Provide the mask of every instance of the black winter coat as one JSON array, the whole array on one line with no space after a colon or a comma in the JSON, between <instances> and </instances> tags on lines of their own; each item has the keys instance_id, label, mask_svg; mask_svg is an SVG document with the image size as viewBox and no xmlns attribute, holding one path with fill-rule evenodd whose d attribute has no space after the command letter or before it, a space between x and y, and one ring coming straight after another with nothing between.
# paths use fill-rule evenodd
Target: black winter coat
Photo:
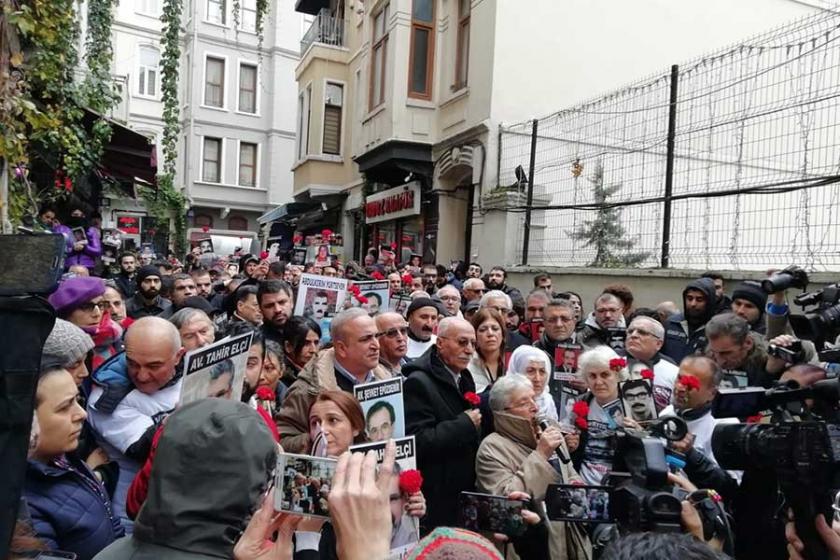
<instances>
[{"instance_id":1,"label":"black winter coat","mask_svg":"<svg viewBox=\"0 0 840 560\"><path fill-rule=\"evenodd\" d=\"M467 392L475 392L475 386L469 371L463 370L460 374L460 387L456 385L453 377L440 358L437 348L433 346L424 354L403 368L405 409L407 434L416 436L418 470L422 472L424 480L422 489L427 502L427 515L422 524L425 533L439 526L452 526L456 525L459 495L463 491L473 491L475 487L475 460L480 440L480 432L464 412L471 408L462 395Z\"/></svg>"}]
</instances>

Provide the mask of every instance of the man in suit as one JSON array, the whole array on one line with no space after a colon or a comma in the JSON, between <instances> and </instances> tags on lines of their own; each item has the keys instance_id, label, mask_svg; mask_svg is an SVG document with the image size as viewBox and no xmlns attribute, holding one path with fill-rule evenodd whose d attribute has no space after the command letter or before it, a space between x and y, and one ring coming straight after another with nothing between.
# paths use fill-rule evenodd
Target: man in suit
<instances>
[{"instance_id":1,"label":"man in suit","mask_svg":"<svg viewBox=\"0 0 840 560\"><path fill-rule=\"evenodd\" d=\"M402 369L406 379L404 386L405 409L407 433L416 436L418 465L424 476L423 491L427 501L428 511L423 530L427 532L439 526L454 526L456 522L459 495L461 491L473 491L475 486L475 458L480 440L481 412L465 399L465 394L475 391L475 385L467 368L475 348L476 336L473 326L463 319L448 317L440 322L435 346Z\"/></svg>"}]
</instances>

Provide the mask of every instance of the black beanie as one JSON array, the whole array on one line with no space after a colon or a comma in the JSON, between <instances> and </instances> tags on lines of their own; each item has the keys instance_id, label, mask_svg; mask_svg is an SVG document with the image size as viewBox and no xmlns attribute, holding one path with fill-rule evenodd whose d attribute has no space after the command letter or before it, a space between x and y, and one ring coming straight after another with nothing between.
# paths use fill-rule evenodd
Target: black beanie
<instances>
[{"instance_id":1,"label":"black beanie","mask_svg":"<svg viewBox=\"0 0 840 560\"><path fill-rule=\"evenodd\" d=\"M436 309L440 315L448 315L439 303L430 298L422 297L418 297L411 302L407 310L406 315L407 319L415 311L421 308L428 307L432 307Z\"/></svg>"},{"instance_id":2,"label":"black beanie","mask_svg":"<svg viewBox=\"0 0 840 560\"><path fill-rule=\"evenodd\" d=\"M147 277L154 276L161 278L161 273L158 267L153 265L146 265L139 268L136 277L136 282L139 286Z\"/></svg>"},{"instance_id":3,"label":"black beanie","mask_svg":"<svg viewBox=\"0 0 840 560\"><path fill-rule=\"evenodd\" d=\"M766 306L768 295L761 287L760 283L752 281L746 281L737 285L733 292L732 299L743 299L753 303L762 313Z\"/></svg>"}]
</instances>

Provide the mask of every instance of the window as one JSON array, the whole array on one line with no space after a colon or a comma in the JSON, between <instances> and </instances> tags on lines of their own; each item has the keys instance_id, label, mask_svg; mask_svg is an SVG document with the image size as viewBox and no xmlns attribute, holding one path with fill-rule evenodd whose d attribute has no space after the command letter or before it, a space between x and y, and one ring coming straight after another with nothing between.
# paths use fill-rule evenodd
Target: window
<instances>
[{"instance_id":1,"label":"window","mask_svg":"<svg viewBox=\"0 0 840 560\"><path fill-rule=\"evenodd\" d=\"M204 214L197 214L194 218L194 223L196 227L202 227L213 228L213 219L210 215Z\"/></svg>"},{"instance_id":2,"label":"window","mask_svg":"<svg viewBox=\"0 0 840 560\"><path fill-rule=\"evenodd\" d=\"M240 29L250 32L256 32L257 0L240 0Z\"/></svg>"},{"instance_id":3,"label":"window","mask_svg":"<svg viewBox=\"0 0 840 560\"><path fill-rule=\"evenodd\" d=\"M222 139L218 138L204 137L203 154L202 177L202 181L213 183L221 183Z\"/></svg>"},{"instance_id":4,"label":"window","mask_svg":"<svg viewBox=\"0 0 840 560\"><path fill-rule=\"evenodd\" d=\"M343 86L339 84L327 82L325 90L324 121L322 153L327 154L339 155L341 151L341 146L343 94Z\"/></svg>"},{"instance_id":5,"label":"window","mask_svg":"<svg viewBox=\"0 0 840 560\"><path fill-rule=\"evenodd\" d=\"M371 64L371 79L369 95L369 108L372 109L383 103L385 98L386 64L386 55L388 39L388 34L387 30L389 15L389 7L387 4L373 19L373 34Z\"/></svg>"},{"instance_id":6,"label":"window","mask_svg":"<svg viewBox=\"0 0 840 560\"><path fill-rule=\"evenodd\" d=\"M409 96L419 98L430 99L432 91L432 80L434 52L434 19L435 11L434 0L413 0L412 13L410 62L409 67Z\"/></svg>"},{"instance_id":7,"label":"window","mask_svg":"<svg viewBox=\"0 0 840 560\"><path fill-rule=\"evenodd\" d=\"M151 15L159 15L158 0L137 0L136 7L136 11L139 13Z\"/></svg>"},{"instance_id":8,"label":"window","mask_svg":"<svg viewBox=\"0 0 840 560\"><path fill-rule=\"evenodd\" d=\"M309 152L309 131L310 113L311 91L311 86L308 86L305 91L299 95L298 108L298 135L297 133L298 142L297 159L302 160Z\"/></svg>"},{"instance_id":9,"label":"window","mask_svg":"<svg viewBox=\"0 0 840 560\"><path fill-rule=\"evenodd\" d=\"M206 61L205 76L205 83L204 104L208 106L223 108L224 106L224 89L225 63L224 59L211 57L207 57Z\"/></svg>"},{"instance_id":10,"label":"window","mask_svg":"<svg viewBox=\"0 0 840 560\"><path fill-rule=\"evenodd\" d=\"M138 95L153 97L157 95L159 55L159 51L155 48L150 46L141 46L139 50L138 89Z\"/></svg>"},{"instance_id":11,"label":"window","mask_svg":"<svg viewBox=\"0 0 840 560\"><path fill-rule=\"evenodd\" d=\"M238 110L246 113L257 114L257 83L258 71L256 65L242 63L239 68L239 85Z\"/></svg>"},{"instance_id":12,"label":"window","mask_svg":"<svg viewBox=\"0 0 840 560\"><path fill-rule=\"evenodd\" d=\"M456 68L455 89L459 89L465 87L468 82L469 49L470 35L470 18L471 0L459 0L458 28L457 39Z\"/></svg>"},{"instance_id":13,"label":"window","mask_svg":"<svg viewBox=\"0 0 840 560\"><path fill-rule=\"evenodd\" d=\"M207 0L207 21L222 25L226 25L226 0Z\"/></svg>"},{"instance_id":14,"label":"window","mask_svg":"<svg viewBox=\"0 0 840 560\"><path fill-rule=\"evenodd\" d=\"M248 225L248 221L245 217L239 216L230 216L228 223L228 227L230 230L245 231L249 231Z\"/></svg>"},{"instance_id":15,"label":"window","mask_svg":"<svg viewBox=\"0 0 840 560\"><path fill-rule=\"evenodd\" d=\"M239 147L239 161L238 184L241 186L247 186L251 187L256 186L257 147L257 144L252 143L240 142Z\"/></svg>"}]
</instances>

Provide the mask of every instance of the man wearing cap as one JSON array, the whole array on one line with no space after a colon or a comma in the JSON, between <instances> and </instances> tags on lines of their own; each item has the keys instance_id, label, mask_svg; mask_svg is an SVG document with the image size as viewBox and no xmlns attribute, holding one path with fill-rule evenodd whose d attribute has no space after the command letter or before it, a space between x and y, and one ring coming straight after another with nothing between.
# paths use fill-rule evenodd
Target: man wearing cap
<instances>
[{"instance_id":1,"label":"man wearing cap","mask_svg":"<svg viewBox=\"0 0 840 560\"><path fill-rule=\"evenodd\" d=\"M162 284L161 275L157 267L149 264L140 268L136 276L137 288L137 293L131 298L126 301L126 314L133 319L138 319L149 316L157 316L167 311L172 305L169 299L163 298L160 294Z\"/></svg>"},{"instance_id":2,"label":"man wearing cap","mask_svg":"<svg viewBox=\"0 0 840 560\"><path fill-rule=\"evenodd\" d=\"M93 385L87 405L88 419L107 455L119 464L120 470L113 502L115 513L120 517L127 531L131 533L131 524L125 513L126 497L129 485L148 455L154 433L167 414L175 408L180 397L181 379L178 365L185 352L178 330L172 323L157 317L143 317L135 322L128 330L125 337L125 352L116 355L93 373Z\"/></svg>"},{"instance_id":3,"label":"man wearing cap","mask_svg":"<svg viewBox=\"0 0 840 560\"><path fill-rule=\"evenodd\" d=\"M766 334L766 323L764 319L764 314L768 296L761 287L760 283L753 281L746 281L737 285L732 296L731 311L746 320L750 325L752 331L762 335Z\"/></svg>"},{"instance_id":4,"label":"man wearing cap","mask_svg":"<svg viewBox=\"0 0 840 560\"><path fill-rule=\"evenodd\" d=\"M253 278L254 274L257 270L260 260L254 255L249 253L240 257L239 266L239 270L249 278Z\"/></svg>"},{"instance_id":5,"label":"man wearing cap","mask_svg":"<svg viewBox=\"0 0 840 560\"><path fill-rule=\"evenodd\" d=\"M410 361L416 359L437 343L435 333L440 313L439 304L427 297L418 297L411 302L406 314L409 325L407 352L405 358Z\"/></svg>"}]
</instances>

